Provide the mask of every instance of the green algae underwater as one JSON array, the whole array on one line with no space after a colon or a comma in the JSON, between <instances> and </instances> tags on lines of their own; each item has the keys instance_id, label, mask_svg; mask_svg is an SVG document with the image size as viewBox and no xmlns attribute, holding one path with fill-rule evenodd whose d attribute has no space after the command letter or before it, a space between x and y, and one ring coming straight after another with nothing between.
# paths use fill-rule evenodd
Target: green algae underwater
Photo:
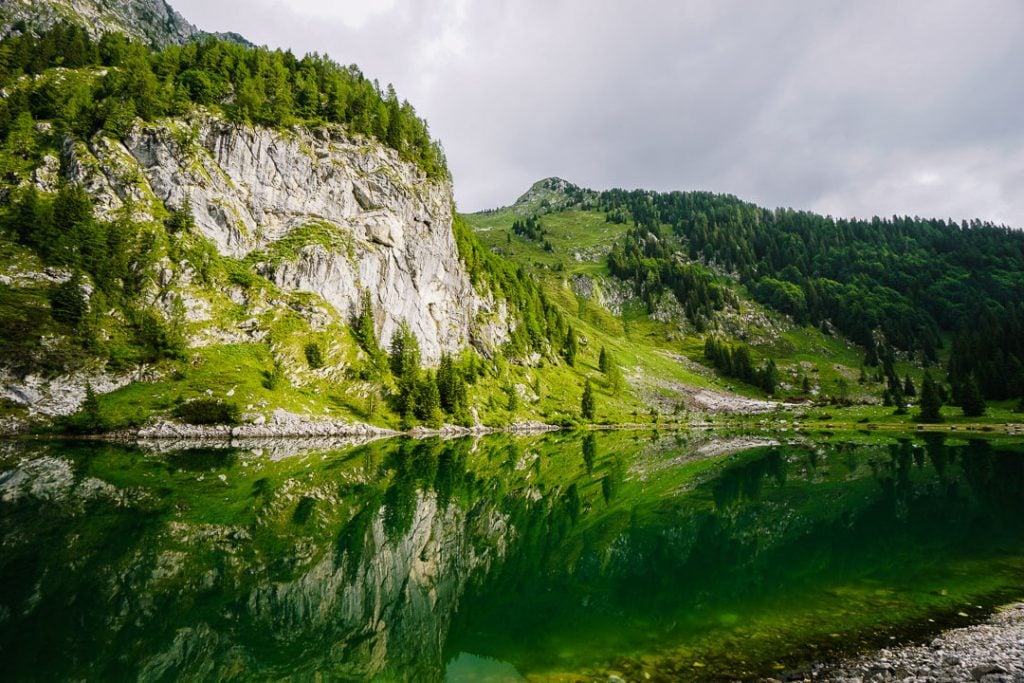
<instances>
[{"instance_id":1,"label":"green algae underwater","mask_svg":"<svg viewBox=\"0 0 1024 683\"><path fill-rule=\"evenodd\" d=\"M280 443L128 446L94 442L8 441L0 444L0 674L4 681L338 680L497 681L684 680L747 679L799 670L818 660L928 636L944 626L978 622L999 604L1024 597L1024 442L1009 439L955 440L939 434L864 439L835 437L784 443L712 435L612 432L439 440L388 439L360 445Z\"/></svg>"}]
</instances>

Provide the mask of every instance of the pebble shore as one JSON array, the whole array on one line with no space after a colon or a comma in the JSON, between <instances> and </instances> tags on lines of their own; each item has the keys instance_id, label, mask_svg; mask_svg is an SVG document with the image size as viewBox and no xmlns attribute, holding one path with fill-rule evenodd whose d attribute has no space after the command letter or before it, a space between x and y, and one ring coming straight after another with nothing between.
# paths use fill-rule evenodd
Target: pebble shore
<instances>
[{"instance_id":1,"label":"pebble shore","mask_svg":"<svg viewBox=\"0 0 1024 683\"><path fill-rule=\"evenodd\" d=\"M976 681L980 683L1024 683L1024 602L1004 607L984 623L945 631L926 644L881 649L873 653L814 668L802 680L842 683L883 683L895 681L902 683L954 683Z\"/></svg>"}]
</instances>

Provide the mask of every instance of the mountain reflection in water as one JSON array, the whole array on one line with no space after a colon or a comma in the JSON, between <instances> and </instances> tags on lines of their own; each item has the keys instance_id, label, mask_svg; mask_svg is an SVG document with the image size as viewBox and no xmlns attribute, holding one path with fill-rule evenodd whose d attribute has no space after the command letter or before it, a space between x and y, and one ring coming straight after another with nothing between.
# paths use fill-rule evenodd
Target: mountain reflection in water
<instances>
[{"instance_id":1,"label":"mountain reflection in water","mask_svg":"<svg viewBox=\"0 0 1024 683\"><path fill-rule=\"evenodd\" d=\"M959 619L981 617L995 603L1024 595L1024 444L1007 441L945 441L940 435L856 444L828 440L749 447L736 452L683 435L592 434L442 440L399 439L294 453L211 447L159 451L96 443L5 443L0 446L0 674L4 680L348 679L353 680L570 680L589 675L663 680L768 674L840 651L879 644Z\"/></svg>"}]
</instances>

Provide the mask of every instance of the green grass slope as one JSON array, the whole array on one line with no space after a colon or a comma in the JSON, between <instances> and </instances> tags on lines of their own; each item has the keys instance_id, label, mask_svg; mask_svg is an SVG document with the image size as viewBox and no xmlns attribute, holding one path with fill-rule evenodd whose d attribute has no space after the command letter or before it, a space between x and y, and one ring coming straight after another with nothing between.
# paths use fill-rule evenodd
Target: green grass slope
<instances>
[{"instance_id":1,"label":"green grass slope","mask_svg":"<svg viewBox=\"0 0 1024 683\"><path fill-rule=\"evenodd\" d=\"M704 389L755 399L786 401L785 411L826 419L863 423L907 424L916 411L916 396L907 397L908 415L893 415L895 408L881 405L886 383L880 368L865 366L866 350L827 325L798 324L789 316L756 302L735 274L715 268L713 281L728 292L726 306L700 327L688 319L672 292L664 292L650 306L628 284L610 274L607 254L633 227L630 220L615 221L595 205L595 194L553 178L538 183L511 206L464 216L479 241L492 253L526 270L585 339L578 375L598 375L596 360L602 346L622 365L629 388L614 395L604 394L607 419L614 421L651 415L652 410L671 420L693 417L691 395ZM778 384L772 393L718 371L705 355L705 340L710 336L750 348L755 367L771 359L778 367ZM918 356L897 353L892 361L895 374L904 382L908 376L918 392L926 369L941 380L949 348L929 367ZM1015 401L992 402L985 416L973 422L988 424L1020 421ZM943 411L945 421L964 421L960 409L947 406ZM539 231L523 228L531 216L539 222ZM684 253L677 254L681 262L690 262Z\"/></svg>"}]
</instances>

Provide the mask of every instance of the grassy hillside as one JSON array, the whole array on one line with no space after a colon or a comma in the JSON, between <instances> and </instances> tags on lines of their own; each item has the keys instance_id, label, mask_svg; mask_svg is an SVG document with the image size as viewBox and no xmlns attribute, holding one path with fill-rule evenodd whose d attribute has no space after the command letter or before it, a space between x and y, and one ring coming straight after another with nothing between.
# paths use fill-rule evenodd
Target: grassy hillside
<instances>
[{"instance_id":1,"label":"grassy hillside","mask_svg":"<svg viewBox=\"0 0 1024 683\"><path fill-rule=\"evenodd\" d=\"M627 393L637 402L624 411L676 413L697 388L711 388L754 398L771 398L789 401L791 410L830 417L840 408L855 421L906 423L907 416L892 415L896 408L882 405L892 375L899 379L901 393L909 377L915 395L902 397L906 405L915 404L926 370L942 382L950 353L948 339L934 359L888 347L888 359L871 366L869 348L852 342L827 321L802 320L757 301L740 274L712 261L690 258L684 244L670 257L705 268L710 285L723 291L724 305L710 315L692 317L669 288L661 287L654 296L636 282L613 277L609 265L610 252L635 236L636 221L601 204L601 195L569 185L568 193L550 189L557 183L551 179L539 182L514 205L465 216L481 243L495 254L529 271L548 297L559 304L573 325L587 338L587 354L596 354L605 346L623 365L633 390ZM755 369L771 360L777 367L777 381L773 392L719 368L706 355L705 343L709 337L750 350ZM987 421L1015 420L1016 400L990 404ZM961 411L946 407L942 415L954 420ZM886 339L878 331L877 349L886 349ZM669 236L673 226L662 223L658 231ZM676 242L664 237L670 255Z\"/></svg>"}]
</instances>

